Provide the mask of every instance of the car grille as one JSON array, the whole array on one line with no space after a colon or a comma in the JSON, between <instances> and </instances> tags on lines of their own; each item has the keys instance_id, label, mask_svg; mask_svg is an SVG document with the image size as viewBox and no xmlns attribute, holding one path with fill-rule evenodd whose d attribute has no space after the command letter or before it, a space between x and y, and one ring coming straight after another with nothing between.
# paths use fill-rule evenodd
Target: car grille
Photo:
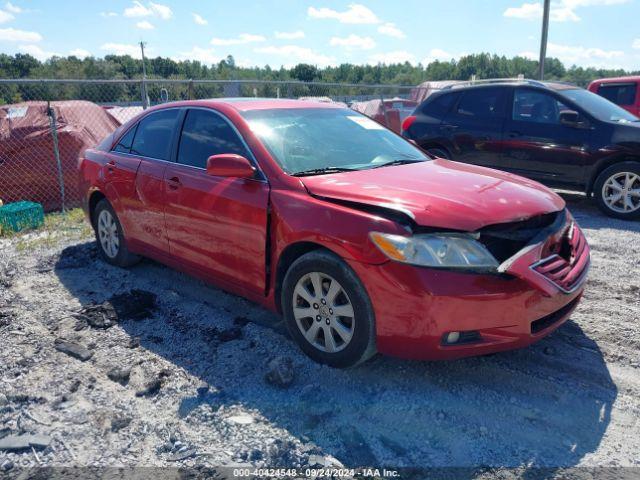
<instances>
[{"instance_id":1,"label":"car grille","mask_svg":"<svg viewBox=\"0 0 640 480\"><path fill-rule=\"evenodd\" d=\"M562 238L561 252L550 256L538 262L531 267L533 270L546 278L564 292L569 293L573 291L580 283L587 271L589 264L589 255L586 240L579 227L574 222L568 230L568 233Z\"/></svg>"},{"instance_id":2,"label":"car grille","mask_svg":"<svg viewBox=\"0 0 640 480\"><path fill-rule=\"evenodd\" d=\"M577 302L581 299L578 297L573 300L563 307L556 311L531 323L531 333L536 334L548 328L553 325L559 321L576 306Z\"/></svg>"},{"instance_id":3,"label":"car grille","mask_svg":"<svg viewBox=\"0 0 640 480\"><path fill-rule=\"evenodd\" d=\"M566 217L566 210L536 216L522 221L494 225L485 227L479 231L480 235L479 239L498 261L501 263L508 259L519 252L546 229L553 229L555 224L559 228L563 225Z\"/></svg>"}]
</instances>

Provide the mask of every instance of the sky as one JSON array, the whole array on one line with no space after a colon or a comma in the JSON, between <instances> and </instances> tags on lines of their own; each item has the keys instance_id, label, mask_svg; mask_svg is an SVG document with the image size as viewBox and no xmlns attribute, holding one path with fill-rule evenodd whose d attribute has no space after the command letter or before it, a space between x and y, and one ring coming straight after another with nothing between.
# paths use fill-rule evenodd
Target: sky
<instances>
[{"instance_id":1,"label":"sky","mask_svg":"<svg viewBox=\"0 0 640 480\"><path fill-rule=\"evenodd\" d=\"M240 66L289 67L298 63L311 63L321 67L343 63L368 64L405 62L425 64L435 59L448 61L466 54L486 52L509 56L522 55L537 59L540 40L542 1L528 0L357 0L344 2L328 0L273 0L269 1L197 0L170 1L94 0L0 0L0 53L28 53L42 60L54 55L103 56L109 54L128 54L140 58L139 41L145 41L147 55L200 61L207 64L215 63L232 54ZM558 58L567 65L640 69L640 0L552 0L548 55Z\"/></svg>"}]
</instances>

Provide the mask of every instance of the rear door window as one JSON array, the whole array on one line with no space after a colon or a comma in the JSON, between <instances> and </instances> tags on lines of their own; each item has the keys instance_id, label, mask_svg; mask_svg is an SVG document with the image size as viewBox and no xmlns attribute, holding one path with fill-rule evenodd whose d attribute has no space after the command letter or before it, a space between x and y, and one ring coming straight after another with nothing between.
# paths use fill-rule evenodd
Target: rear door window
<instances>
[{"instance_id":1,"label":"rear door window","mask_svg":"<svg viewBox=\"0 0 640 480\"><path fill-rule=\"evenodd\" d=\"M504 115L504 89L496 88L478 88L463 92L462 96L455 110L456 117L481 120L502 118Z\"/></svg>"},{"instance_id":2,"label":"rear door window","mask_svg":"<svg viewBox=\"0 0 640 480\"><path fill-rule=\"evenodd\" d=\"M598 90L598 94L616 104L627 106L635 105L637 92L637 83L631 82L632 83L601 84Z\"/></svg>"},{"instance_id":3,"label":"rear door window","mask_svg":"<svg viewBox=\"0 0 640 480\"><path fill-rule=\"evenodd\" d=\"M175 126L180 110L178 109L169 109L151 113L139 122L131 148L131 153L136 155L168 161L171 157L171 143Z\"/></svg>"},{"instance_id":4,"label":"rear door window","mask_svg":"<svg viewBox=\"0 0 640 480\"><path fill-rule=\"evenodd\" d=\"M212 155L223 154L237 154L249 158L248 153L240 137L224 118L211 111L194 109L188 111L181 134L177 159L178 163L202 168L206 168L207 159Z\"/></svg>"}]
</instances>

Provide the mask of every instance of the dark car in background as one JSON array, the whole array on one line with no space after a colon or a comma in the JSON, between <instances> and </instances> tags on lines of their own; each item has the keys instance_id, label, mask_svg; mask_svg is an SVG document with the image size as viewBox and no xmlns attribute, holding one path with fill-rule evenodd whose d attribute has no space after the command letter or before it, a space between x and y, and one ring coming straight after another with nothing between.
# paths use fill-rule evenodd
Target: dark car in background
<instances>
[{"instance_id":1,"label":"dark car in background","mask_svg":"<svg viewBox=\"0 0 640 480\"><path fill-rule=\"evenodd\" d=\"M636 116L640 116L640 76L629 76L627 77L622 77L601 79L595 80L589 84L588 90L601 96L620 106Z\"/></svg>"},{"instance_id":2,"label":"dark car in background","mask_svg":"<svg viewBox=\"0 0 640 480\"><path fill-rule=\"evenodd\" d=\"M403 135L434 156L499 169L528 177L550 186L583 191L593 196L601 210L611 216L624 219L640 218L640 119L602 97L573 85L529 80L499 80L454 85L434 93L416 108L414 114L403 121Z\"/></svg>"}]
</instances>

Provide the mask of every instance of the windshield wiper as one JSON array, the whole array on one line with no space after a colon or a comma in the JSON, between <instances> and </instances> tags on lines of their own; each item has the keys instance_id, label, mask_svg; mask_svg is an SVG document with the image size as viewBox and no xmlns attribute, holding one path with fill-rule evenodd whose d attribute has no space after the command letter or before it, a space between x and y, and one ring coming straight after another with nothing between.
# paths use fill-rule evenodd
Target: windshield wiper
<instances>
[{"instance_id":1,"label":"windshield wiper","mask_svg":"<svg viewBox=\"0 0 640 480\"><path fill-rule=\"evenodd\" d=\"M390 166L407 164L414 163L418 163L426 161L426 159L408 158L404 158L406 159L397 159L384 163L370 167L370 169L374 169L379 168Z\"/></svg>"},{"instance_id":2,"label":"windshield wiper","mask_svg":"<svg viewBox=\"0 0 640 480\"><path fill-rule=\"evenodd\" d=\"M297 172L290 174L293 176L306 176L327 174L351 171L356 171L360 169L350 168L345 167L329 166L331 167L326 167L311 169Z\"/></svg>"}]
</instances>

